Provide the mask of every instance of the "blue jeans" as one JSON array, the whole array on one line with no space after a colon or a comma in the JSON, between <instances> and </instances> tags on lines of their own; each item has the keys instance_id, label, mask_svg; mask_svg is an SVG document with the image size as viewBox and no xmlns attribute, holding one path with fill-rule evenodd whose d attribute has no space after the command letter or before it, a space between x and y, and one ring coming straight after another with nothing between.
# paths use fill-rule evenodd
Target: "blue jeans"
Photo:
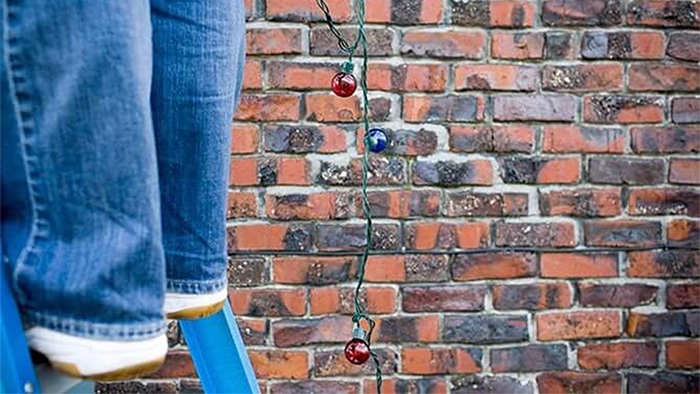
<instances>
[{"instance_id":1,"label":"blue jeans","mask_svg":"<svg viewBox=\"0 0 700 394\"><path fill-rule=\"evenodd\" d=\"M11 270L16 298L28 323L74 335L94 338L132 340L160 335L165 329L163 306L165 292L209 293L226 287L225 207L228 181L231 121L242 83L245 43L244 9L241 0L1 0L3 36L0 66L2 143L0 170L1 234L4 268Z\"/></svg>"}]
</instances>

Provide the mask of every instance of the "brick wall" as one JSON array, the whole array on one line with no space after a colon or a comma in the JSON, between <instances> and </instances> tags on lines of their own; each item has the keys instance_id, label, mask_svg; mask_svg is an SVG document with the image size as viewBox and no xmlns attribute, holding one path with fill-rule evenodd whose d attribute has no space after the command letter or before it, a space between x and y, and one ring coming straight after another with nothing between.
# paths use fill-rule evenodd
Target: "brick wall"
<instances>
[{"instance_id":1,"label":"brick wall","mask_svg":"<svg viewBox=\"0 0 700 394\"><path fill-rule=\"evenodd\" d=\"M376 222L375 248L387 253L370 259L363 302L378 319L376 342L389 393L698 392L700 360L700 255L698 251L700 235L700 96L700 2L661 0L543 0L368 0L368 36L371 59L369 77L372 119L390 132L392 144L385 154L371 156L370 198ZM360 250L364 237L359 197L361 140L359 96L340 100L329 91L329 81L343 59L313 0L248 0L248 55L244 92L232 132L234 138L230 202L231 299L264 393L374 393L372 365L353 367L341 357L342 346L350 337L351 294L358 261L356 256L318 256L316 252ZM156 382L128 383L140 389L172 390L197 388L186 350L175 350ZM353 21L352 0L328 1L337 21ZM348 24L339 30L351 36L354 27ZM174 326L173 343L182 342ZM287 251L288 256L263 251Z\"/></svg>"}]
</instances>

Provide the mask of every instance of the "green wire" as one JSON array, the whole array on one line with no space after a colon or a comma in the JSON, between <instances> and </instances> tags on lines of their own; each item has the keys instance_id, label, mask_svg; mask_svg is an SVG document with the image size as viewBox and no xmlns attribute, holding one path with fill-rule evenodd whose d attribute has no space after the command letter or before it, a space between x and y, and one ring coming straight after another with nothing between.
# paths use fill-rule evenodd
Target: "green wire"
<instances>
[{"instance_id":1,"label":"green wire","mask_svg":"<svg viewBox=\"0 0 700 394\"><path fill-rule=\"evenodd\" d=\"M364 138L364 152L362 158L362 201L363 209L366 219L366 240L358 269L358 281L354 294L354 314L352 318L354 324L359 325L362 320L366 321L369 327L366 340L370 345L373 331L375 327L375 322L363 309L360 303L360 294L364 280L366 266L371 247L372 237L372 220L370 206L367 193L369 165L369 103L367 81L368 60L367 45L365 30L365 0L357 0L356 5L358 32L355 42L351 45L341 36L334 22L329 8L324 0L316 0L318 5L324 14L328 27L337 40L340 48L348 54L348 59L343 67L344 71L351 69L353 56L358 47L362 47L362 65L360 83L362 92L363 108L363 120L365 133ZM376 375L377 393L381 394L382 377L381 366L377 354L373 351L369 351L376 368Z\"/></svg>"}]
</instances>

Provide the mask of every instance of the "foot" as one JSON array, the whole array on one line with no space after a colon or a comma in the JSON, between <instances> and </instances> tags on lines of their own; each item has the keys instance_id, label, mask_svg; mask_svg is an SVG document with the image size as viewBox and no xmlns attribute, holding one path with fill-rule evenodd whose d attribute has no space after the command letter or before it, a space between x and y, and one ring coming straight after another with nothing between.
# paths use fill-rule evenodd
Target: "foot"
<instances>
[{"instance_id":1,"label":"foot","mask_svg":"<svg viewBox=\"0 0 700 394\"><path fill-rule=\"evenodd\" d=\"M167 338L164 333L158 337L135 341L114 341L83 338L40 327L34 327L26 331L27 342L31 348L47 357L53 368L61 372L74 377L85 379L104 381L123 380L131 379L149 374L156 371L163 364L168 348Z\"/></svg>"},{"instance_id":2,"label":"foot","mask_svg":"<svg viewBox=\"0 0 700 394\"><path fill-rule=\"evenodd\" d=\"M206 317L214 314L221 310L227 297L227 290L223 289L215 293L200 294L166 293L165 302L165 310L166 314L169 319L196 319Z\"/></svg>"}]
</instances>

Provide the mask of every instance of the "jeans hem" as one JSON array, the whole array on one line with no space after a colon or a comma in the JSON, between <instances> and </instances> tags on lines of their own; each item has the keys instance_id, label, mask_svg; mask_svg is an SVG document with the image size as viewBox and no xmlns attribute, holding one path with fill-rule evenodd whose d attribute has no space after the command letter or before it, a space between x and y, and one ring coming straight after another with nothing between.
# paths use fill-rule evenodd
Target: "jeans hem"
<instances>
[{"instance_id":1,"label":"jeans hem","mask_svg":"<svg viewBox=\"0 0 700 394\"><path fill-rule=\"evenodd\" d=\"M114 324L90 322L55 316L30 310L25 312L25 318L30 325L36 325L70 335L92 339L128 341L142 340L152 338L164 334L167 329L167 323L165 319L146 323L127 324L119 323Z\"/></svg>"},{"instance_id":2,"label":"jeans hem","mask_svg":"<svg viewBox=\"0 0 700 394\"><path fill-rule=\"evenodd\" d=\"M214 293L227 287L227 277L214 280L188 280L166 279L166 291L170 292L188 294L201 294Z\"/></svg>"}]
</instances>

